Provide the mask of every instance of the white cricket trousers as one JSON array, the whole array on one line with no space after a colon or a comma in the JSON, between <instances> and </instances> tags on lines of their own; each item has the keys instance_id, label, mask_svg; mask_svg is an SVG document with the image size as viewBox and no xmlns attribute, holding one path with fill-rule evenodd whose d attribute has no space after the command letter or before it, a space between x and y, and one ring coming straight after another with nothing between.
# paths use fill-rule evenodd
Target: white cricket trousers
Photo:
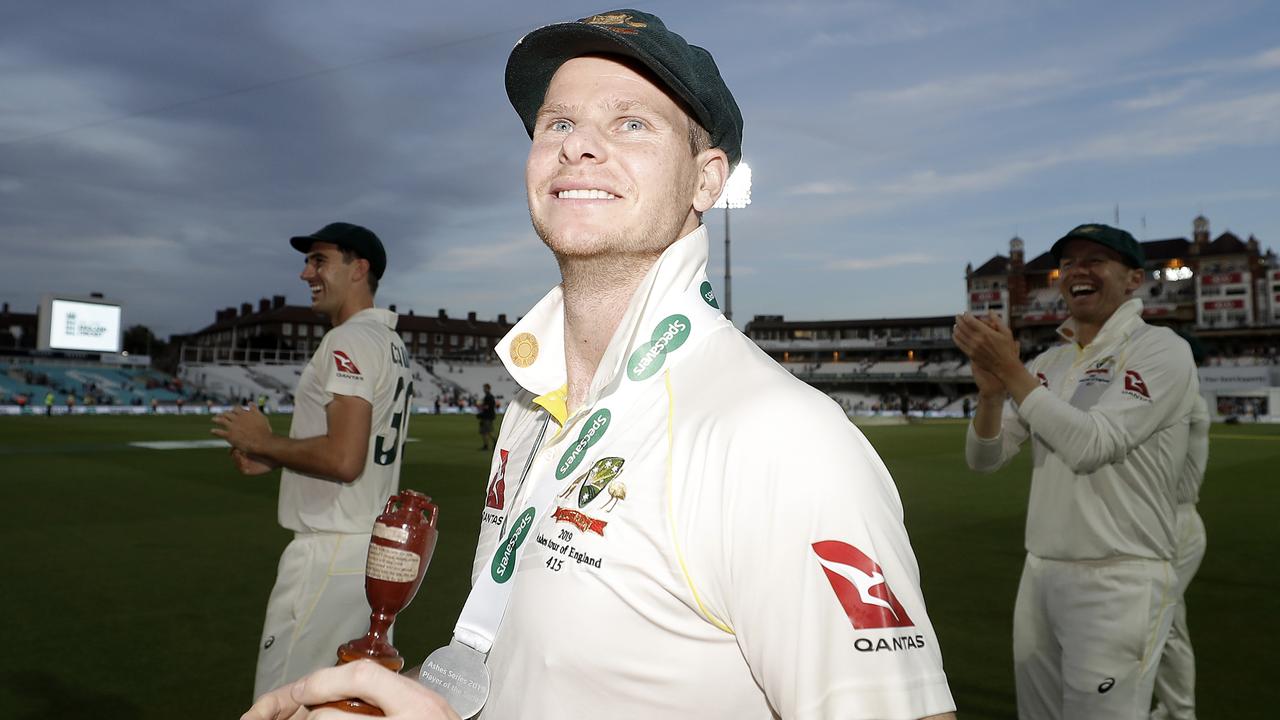
<instances>
[{"instance_id":1,"label":"white cricket trousers","mask_svg":"<svg viewBox=\"0 0 1280 720\"><path fill-rule=\"evenodd\" d=\"M1207 545L1204 524L1193 503L1179 504L1176 519L1176 537L1174 569L1177 576L1176 601L1171 631L1158 667L1155 689L1156 708L1151 717L1155 720L1195 720L1195 661L1187 623L1185 597L1186 590L1198 569L1205 554Z\"/></svg>"},{"instance_id":2,"label":"white cricket trousers","mask_svg":"<svg viewBox=\"0 0 1280 720\"><path fill-rule=\"evenodd\" d=\"M362 636L368 629L370 610L365 594L365 570L370 534L297 533L283 552L279 563L276 582L269 597L256 670L254 698L314 671L337 663L337 647L347 641Z\"/></svg>"},{"instance_id":3,"label":"white cricket trousers","mask_svg":"<svg viewBox=\"0 0 1280 720\"><path fill-rule=\"evenodd\" d=\"M1149 717L1156 668L1172 621L1175 578L1170 562L1132 558L1091 561L1058 561L1027 554L1014 611L1013 649L1018 711L1020 720L1137 720Z\"/></svg>"}]
</instances>

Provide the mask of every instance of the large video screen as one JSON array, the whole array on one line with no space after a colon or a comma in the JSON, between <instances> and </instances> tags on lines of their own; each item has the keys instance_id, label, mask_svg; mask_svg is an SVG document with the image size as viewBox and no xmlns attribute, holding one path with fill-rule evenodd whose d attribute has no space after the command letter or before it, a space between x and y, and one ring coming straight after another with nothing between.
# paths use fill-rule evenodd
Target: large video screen
<instances>
[{"instance_id":1,"label":"large video screen","mask_svg":"<svg viewBox=\"0 0 1280 720\"><path fill-rule=\"evenodd\" d=\"M52 299L49 316L49 347L55 349L118 353L121 348L121 306L57 299Z\"/></svg>"}]
</instances>

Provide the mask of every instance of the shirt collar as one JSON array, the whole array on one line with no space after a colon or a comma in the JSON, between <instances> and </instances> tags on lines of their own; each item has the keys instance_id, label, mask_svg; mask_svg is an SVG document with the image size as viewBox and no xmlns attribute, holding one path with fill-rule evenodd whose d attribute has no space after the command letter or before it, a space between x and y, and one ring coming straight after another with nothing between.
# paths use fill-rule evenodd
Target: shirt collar
<instances>
[{"instance_id":1,"label":"shirt collar","mask_svg":"<svg viewBox=\"0 0 1280 720\"><path fill-rule=\"evenodd\" d=\"M650 315L665 298L685 291L704 276L708 257L706 226L701 226L670 245L647 272L630 302L601 359L583 406L588 409L611 387L616 387L615 379L623 372L628 354L639 333L652 329ZM562 288L557 284L495 345L495 350L511 377L525 389L537 396L555 397L555 393L562 392L567 380L564 353L564 313Z\"/></svg>"},{"instance_id":2,"label":"shirt collar","mask_svg":"<svg viewBox=\"0 0 1280 720\"><path fill-rule=\"evenodd\" d=\"M1119 306L1107 320L1092 341L1090 346L1100 346L1129 335L1141 322L1143 304L1141 298L1131 298ZM1078 335L1078 327L1074 318L1069 318L1057 328L1058 334L1064 339L1074 344Z\"/></svg>"},{"instance_id":3,"label":"shirt collar","mask_svg":"<svg viewBox=\"0 0 1280 720\"><path fill-rule=\"evenodd\" d=\"M354 322L371 322L385 326L393 330L397 327L399 317L398 313L385 309L374 307L370 307L359 311L348 318L343 324Z\"/></svg>"}]
</instances>

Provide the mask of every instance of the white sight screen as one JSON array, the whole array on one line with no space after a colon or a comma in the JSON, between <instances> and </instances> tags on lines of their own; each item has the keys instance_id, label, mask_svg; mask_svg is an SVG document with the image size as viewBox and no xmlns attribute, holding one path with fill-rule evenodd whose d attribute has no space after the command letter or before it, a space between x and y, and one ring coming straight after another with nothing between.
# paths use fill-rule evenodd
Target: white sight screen
<instances>
[{"instance_id":1,"label":"white sight screen","mask_svg":"<svg viewBox=\"0 0 1280 720\"><path fill-rule=\"evenodd\" d=\"M121 306L78 302L54 299L51 303L49 344L51 348L73 350L104 352L116 352L120 351L121 327Z\"/></svg>"}]
</instances>

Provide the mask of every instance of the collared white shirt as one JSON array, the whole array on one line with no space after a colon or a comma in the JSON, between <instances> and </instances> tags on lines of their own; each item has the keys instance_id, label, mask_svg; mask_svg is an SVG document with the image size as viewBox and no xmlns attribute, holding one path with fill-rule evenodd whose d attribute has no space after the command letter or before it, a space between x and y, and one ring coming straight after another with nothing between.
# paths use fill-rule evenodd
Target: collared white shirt
<instances>
[{"instance_id":1,"label":"collared white shirt","mask_svg":"<svg viewBox=\"0 0 1280 720\"><path fill-rule=\"evenodd\" d=\"M290 432L290 438L313 438L327 433L326 407L336 394L360 397L372 405L371 429L364 471L352 483L342 483L286 469L282 471L278 512L280 525L296 532L369 533L389 497L397 492L403 445L408 429L408 402L412 395L412 381L407 352L395 329L398 314L384 309L370 308L360 311L326 334L301 375L294 397L294 411Z\"/></svg>"},{"instance_id":2,"label":"collared white shirt","mask_svg":"<svg viewBox=\"0 0 1280 720\"><path fill-rule=\"evenodd\" d=\"M524 538L509 603L489 657L494 685L483 718L738 718L918 718L954 709L893 482L873 449L834 403L778 366L720 315L705 275L708 239L702 227L670 246L642 282L601 361L582 407L570 416L565 405L562 295L554 288L495 348L522 388L507 409L492 466L472 581L498 566L500 536L537 482L557 482L555 504ZM529 455L546 422L546 434L535 456Z\"/></svg>"},{"instance_id":3,"label":"collared white shirt","mask_svg":"<svg viewBox=\"0 0 1280 720\"><path fill-rule=\"evenodd\" d=\"M1047 350L1029 363L1028 370L1042 382L1016 408L1011 400L1004 409L1001 436L985 440L977 438L971 423L966 442L967 463L975 470L991 471L1006 463L1029 437L1032 441L1034 465L1026 528L1026 550L1040 557L1063 560L1095 560L1122 556L1166 560L1173 558L1175 492L1187 457L1189 423L1199 386L1189 346L1170 329L1147 325L1141 318L1142 300L1128 299L1113 314L1088 346L1077 345L1075 320L1068 319L1058 330L1067 343Z\"/></svg>"}]
</instances>

